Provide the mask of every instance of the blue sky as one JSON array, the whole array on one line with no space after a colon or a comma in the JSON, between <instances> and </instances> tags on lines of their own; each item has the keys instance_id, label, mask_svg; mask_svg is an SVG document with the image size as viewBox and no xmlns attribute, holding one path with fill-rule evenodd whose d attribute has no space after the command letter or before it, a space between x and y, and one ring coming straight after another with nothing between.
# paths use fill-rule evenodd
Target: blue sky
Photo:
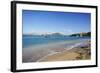
<instances>
[{"instance_id":1,"label":"blue sky","mask_svg":"<svg viewBox=\"0 0 100 73\"><path fill-rule=\"evenodd\" d=\"M59 32L67 35L75 33L83 32L87 32L90 31L91 19L90 21L91 17L91 14L89 13L84 13L68 12L60 12L44 11L28 10L23 10L22 15L23 32L23 34L33 34L31 33L39 34L54 33L55 33Z\"/></svg>"}]
</instances>

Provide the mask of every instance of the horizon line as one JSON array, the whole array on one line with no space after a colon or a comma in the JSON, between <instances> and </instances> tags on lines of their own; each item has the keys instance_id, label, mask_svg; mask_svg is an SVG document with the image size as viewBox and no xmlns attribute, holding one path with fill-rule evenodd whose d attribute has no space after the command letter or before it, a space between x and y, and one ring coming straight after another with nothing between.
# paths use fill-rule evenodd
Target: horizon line
<instances>
[{"instance_id":1,"label":"horizon line","mask_svg":"<svg viewBox=\"0 0 100 73\"><path fill-rule=\"evenodd\" d=\"M89 31L85 32L78 32L69 34L61 33L63 32L58 32L46 33L23 33L23 35L40 35L53 34L58 33L64 35L69 35L73 34L84 33L90 32L92 31Z\"/></svg>"}]
</instances>

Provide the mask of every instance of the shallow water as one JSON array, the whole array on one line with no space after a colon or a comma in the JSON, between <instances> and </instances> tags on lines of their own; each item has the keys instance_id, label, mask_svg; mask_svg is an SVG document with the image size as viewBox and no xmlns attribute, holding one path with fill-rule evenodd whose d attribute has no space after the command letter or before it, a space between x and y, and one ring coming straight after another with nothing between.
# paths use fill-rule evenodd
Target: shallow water
<instances>
[{"instance_id":1,"label":"shallow water","mask_svg":"<svg viewBox=\"0 0 100 73\"><path fill-rule=\"evenodd\" d=\"M23 48L31 46L34 46L44 44L54 43L61 42L65 42L63 41L70 42L74 42L86 40L90 39L90 37L67 37L69 36L63 37L64 36L58 37L50 37L36 36L23 36L22 42L23 46Z\"/></svg>"}]
</instances>

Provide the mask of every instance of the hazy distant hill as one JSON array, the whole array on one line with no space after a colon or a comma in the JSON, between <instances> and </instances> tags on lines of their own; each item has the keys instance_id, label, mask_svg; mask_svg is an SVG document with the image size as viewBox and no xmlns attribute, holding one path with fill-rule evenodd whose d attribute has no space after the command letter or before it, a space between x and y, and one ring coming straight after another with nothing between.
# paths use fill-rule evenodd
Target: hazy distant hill
<instances>
[{"instance_id":1,"label":"hazy distant hill","mask_svg":"<svg viewBox=\"0 0 100 73\"><path fill-rule=\"evenodd\" d=\"M63 36L63 34L59 33L52 33L51 36Z\"/></svg>"},{"instance_id":2,"label":"hazy distant hill","mask_svg":"<svg viewBox=\"0 0 100 73\"><path fill-rule=\"evenodd\" d=\"M29 36L40 37L38 36L42 37L40 36L45 37L62 37L66 36L60 33L52 33L50 34L23 34L23 36Z\"/></svg>"},{"instance_id":3,"label":"hazy distant hill","mask_svg":"<svg viewBox=\"0 0 100 73\"><path fill-rule=\"evenodd\" d=\"M51 33L53 34L48 34L42 35L45 37L62 37L66 36L60 33Z\"/></svg>"}]
</instances>

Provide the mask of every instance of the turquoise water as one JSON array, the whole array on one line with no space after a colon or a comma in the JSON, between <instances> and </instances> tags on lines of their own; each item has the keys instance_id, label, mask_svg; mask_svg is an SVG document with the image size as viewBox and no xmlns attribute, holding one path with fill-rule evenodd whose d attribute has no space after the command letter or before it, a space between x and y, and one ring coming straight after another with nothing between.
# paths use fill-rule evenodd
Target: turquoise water
<instances>
[{"instance_id":1,"label":"turquoise water","mask_svg":"<svg viewBox=\"0 0 100 73\"><path fill-rule=\"evenodd\" d=\"M65 36L55 37L51 37L37 36L27 36L29 35L26 36L24 35L22 40L23 48L36 45L44 44L53 43L66 41L70 42L71 41L75 41L73 42L78 41L87 40L91 38L89 37L71 37Z\"/></svg>"}]
</instances>

